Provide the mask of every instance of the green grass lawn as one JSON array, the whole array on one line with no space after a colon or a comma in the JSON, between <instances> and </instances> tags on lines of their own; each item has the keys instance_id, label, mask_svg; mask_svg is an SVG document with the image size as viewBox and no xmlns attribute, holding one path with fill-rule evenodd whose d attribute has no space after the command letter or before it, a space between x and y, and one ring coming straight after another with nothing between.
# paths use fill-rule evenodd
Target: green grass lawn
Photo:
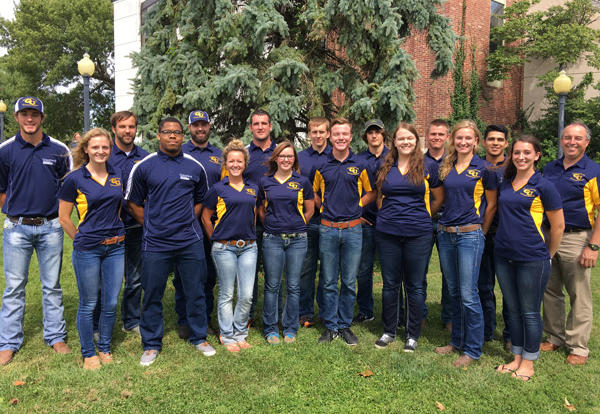
<instances>
[{"instance_id":1,"label":"green grass lawn","mask_svg":"<svg viewBox=\"0 0 600 414\"><path fill-rule=\"evenodd\" d=\"M428 278L429 318L415 354L402 353L403 341L399 340L384 350L376 350L372 344L382 333L380 318L353 329L361 343L350 349L340 338L328 345L316 345L323 326L300 329L296 344L271 347L263 340L261 324L250 330L249 342L255 347L236 355L230 354L212 338L208 340L218 349L215 356L207 358L177 336L171 283L164 298L165 334L163 350L156 363L147 368L138 365L142 349L139 337L123 334L118 316L113 339L113 350L116 363L94 372L83 371L76 327L77 289L71 262L71 242L66 235L62 282L69 340L73 353L69 355L58 355L44 345L42 337L41 293L36 260L32 261L27 297L24 345L11 364L0 368L0 412L246 412L439 412L438 402L451 413L514 412L567 412L565 397L580 412L600 412L600 345L599 341L600 277L598 270L593 271L592 285L595 302L595 322L590 343L591 355L587 366L575 367L566 364L564 350L544 354L536 364L536 375L528 384L493 371L494 366L511 360L500 339L486 343L481 360L466 369L452 368L451 363L457 355L441 356L433 352L434 347L448 342L449 336L441 327L439 306L441 277L437 260L432 261ZM375 314L380 315L382 277L375 275ZM372 370L373 376L364 377L357 375L364 370ZM502 328L500 308L497 339ZM500 291L497 287L497 302L501 304Z\"/></svg>"}]
</instances>

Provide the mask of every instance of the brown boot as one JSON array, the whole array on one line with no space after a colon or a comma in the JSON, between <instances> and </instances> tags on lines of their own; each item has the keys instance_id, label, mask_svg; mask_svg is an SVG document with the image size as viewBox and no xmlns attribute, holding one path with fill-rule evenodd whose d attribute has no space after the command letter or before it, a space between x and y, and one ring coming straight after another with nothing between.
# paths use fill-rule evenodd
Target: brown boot
<instances>
[{"instance_id":1,"label":"brown boot","mask_svg":"<svg viewBox=\"0 0 600 414\"><path fill-rule=\"evenodd\" d=\"M112 354L113 353L109 353L99 352L99 358L102 364L110 364L114 362L114 360Z\"/></svg>"},{"instance_id":2,"label":"brown boot","mask_svg":"<svg viewBox=\"0 0 600 414\"><path fill-rule=\"evenodd\" d=\"M13 359L14 351L10 350L3 350L1 351L0 352L0 365L5 365L9 364L12 360Z\"/></svg>"},{"instance_id":3,"label":"brown boot","mask_svg":"<svg viewBox=\"0 0 600 414\"><path fill-rule=\"evenodd\" d=\"M445 345L447 346L436 347L434 350L434 352L441 355L445 355L458 351L458 349L451 345Z\"/></svg>"},{"instance_id":4,"label":"brown boot","mask_svg":"<svg viewBox=\"0 0 600 414\"><path fill-rule=\"evenodd\" d=\"M86 358L84 358L83 369L86 370L96 370L101 368L101 365L100 360L98 356L94 355L94 356Z\"/></svg>"},{"instance_id":5,"label":"brown boot","mask_svg":"<svg viewBox=\"0 0 600 414\"><path fill-rule=\"evenodd\" d=\"M587 357L573 354L571 354L566 358L566 362L571 365L585 365L587 361Z\"/></svg>"},{"instance_id":6,"label":"brown boot","mask_svg":"<svg viewBox=\"0 0 600 414\"><path fill-rule=\"evenodd\" d=\"M547 341L540 343L540 351L554 351L558 349L559 347L559 346Z\"/></svg>"},{"instance_id":7,"label":"brown boot","mask_svg":"<svg viewBox=\"0 0 600 414\"><path fill-rule=\"evenodd\" d=\"M473 359L465 354L463 354L456 360L451 364L455 367L465 367L469 366Z\"/></svg>"},{"instance_id":8,"label":"brown boot","mask_svg":"<svg viewBox=\"0 0 600 414\"><path fill-rule=\"evenodd\" d=\"M54 344L53 343L52 347L56 353L61 354L70 354L71 352L70 348L68 346L65 342L58 342Z\"/></svg>"}]
</instances>

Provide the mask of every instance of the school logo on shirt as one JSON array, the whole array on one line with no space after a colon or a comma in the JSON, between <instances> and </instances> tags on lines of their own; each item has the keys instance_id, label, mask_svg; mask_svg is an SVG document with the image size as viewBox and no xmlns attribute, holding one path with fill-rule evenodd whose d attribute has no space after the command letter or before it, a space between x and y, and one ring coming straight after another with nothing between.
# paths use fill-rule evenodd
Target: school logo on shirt
<instances>
[{"instance_id":1,"label":"school logo on shirt","mask_svg":"<svg viewBox=\"0 0 600 414\"><path fill-rule=\"evenodd\" d=\"M479 178L481 177L481 173L480 170L474 169L469 169L466 171L466 175L471 178Z\"/></svg>"},{"instance_id":2,"label":"school logo on shirt","mask_svg":"<svg viewBox=\"0 0 600 414\"><path fill-rule=\"evenodd\" d=\"M109 179L110 186L117 187L117 186L121 186L121 182L120 178L116 177Z\"/></svg>"},{"instance_id":3,"label":"school logo on shirt","mask_svg":"<svg viewBox=\"0 0 600 414\"><path fill-rule=\"evenodd\" d=\"M569 178L573 181L579 182L584 181L585 177L585 174L583 173L572 173L571 177Z\"/></svg>"},{"instance_id":4,"label":"school logo on shirt","mask_svg":"<svg viewBox=\"0 0 600 414\"><path fill-rule=\"evenodd\" d=\"M180 173L180 179L183 180L192 180L192 176L187 174L184 174Z\"/></svg>"},{"instance_id":5,"label":"school logo on shirt","mask_svg":"<svg viewBox=\"0 0 600 414\"><path fill-rule=\"evenodd\" d=\"M359 175L359 168L354 166L350 166L352 167L347 167L347 173L354 176Z\"/></svg>"},{"instance_id":6,"label":"school logo on shirt","mask_svg":"<svg viewBox=\"0 0 600 414\"><path fill-rule=\"evenodd\" d=\"M290 189L294 190L298 190L300 188L300 184L296 182L290 181L292 182L288 182L287 187Z\"/></svg>"},{"instance_id":7,"label":"school logo on shirt","mask_svg":"<svg viewBox=\"0 0 600 414\"><path fill-rule=\"evenodd\" d=\"M56 164L56 160L55 159L47 158L42 158L42 161L43 165L54 165Z\"/></svg>"},{"instance_id":8,"label":"school logo on shirt","mask_svg":"<svg viewBox=\"0 0 600 414\"><path fill-rule=\"evenodd\" d=\"M251 188L247 188L245 189L246 193L247 193L253 196L256 196L256 193L254 189Z\"/></svg>"},{"instance_id":9,"label":"school logo on shirt","mask_svg":"<svg viewBox=\"0 0 600 414\"><path fill-rule=\"evenodd\" d=\"M533 198L537 196L537 192L535 189L523 188L520 193L522 195L531 198Z\"/></svg>"},{"instance_id":10,"label":"school logo on shirt","mask_svg":"<svg viewBox=\"0 0 600 414\"><path fill-rule=\"evenodd\" d=\"M220 160L219 157L215 156L210 156L209 158L210 162L214 163L215 164L220 164Z\"/></svg>"}]
</instances>

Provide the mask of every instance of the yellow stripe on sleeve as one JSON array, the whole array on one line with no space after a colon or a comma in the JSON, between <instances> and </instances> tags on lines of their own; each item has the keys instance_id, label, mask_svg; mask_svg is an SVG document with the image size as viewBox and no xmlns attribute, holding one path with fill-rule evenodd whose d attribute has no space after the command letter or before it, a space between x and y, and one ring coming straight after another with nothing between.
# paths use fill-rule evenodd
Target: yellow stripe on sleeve
<instances>
[{"instance_id":1,"label":"yellow stripe on sleeve","mask_svg":"<svg viewBox=\"0 0 600 414\"><path fill-rule=\"evenodd\" d=\"M600 197L598 187L597 178L595 177L589 181L585 184L584 189L584 198L585 206L590 224L593 228L595 222L595 218L594 213L599 208L600 204Z\"/></svg>"},{"instance_id":2,"label":"yellow stripe on sleeve","mask_svg":"<svg viewBox=\"0 0 600 414\"><path fill-rule=\"evenodd\" d=\"M484 192L484 188L483 186L482 179L478 179L474 189L473 195L474 205L475 211L478 217L481 217L480 213L481 199L482 196Z\"/></svg>"},{"instance_id":3,"label":"yellow stripe on sleeve","mask_svg":"<svg viewBox=\"0 0 600 414\"><path fill-rule=\"evenodd\" d=\"M80 224L84 221L88 211L88 204L87 199L85 194L84 194L79 190L77 190L77 194L78 194L75 201L76 204L79 217L79 224Z\"/></svg>"},{"instance_id":4,"label":"yellow stripe on sleeve","mask_svg":"<svg viewBox=\"0 0 600 414\"><path fill-rule=\"evenodd\" d=\"M319 170L315 170L315 175L313 181L313 190L315 194L320 194L321 200L320 212L322 213L323 212L323 208L325 201L324 190L325 192L325 184L322 176Z\"/></svg>"},{"instance_id":5,"label":"yellow stripe on sleeve","mask_svg":"<svg viewBox=\"0 0 600 414\"><path fill-rule=\"evenodd\" d=\"M305 215L304 217L303 210L303 201L304 203L303 193L304 189L300 189L298 192L297 207L298 211L304 222L306 225Z\"/></svg>"},{"instance_id":6,"label":"yellow stripe on sleeve","mask_svg":"<svg viewBox=\"0 0 600 414\"><path fill-rule=\"evenodd\" d=\"M533 220L537 229L543 241L544 237L541 227L543 219L544 213L544 209L541 200L540 196L534 197L534 199L530 207L530 213Z\"/></svg>"},{"instance_id":7,"label":"yellow stripe on sleeve","mask_svg":"<svg viewBox=\"0 0 600 414\"><path fill-rule=\"evenodd\" d=\"M226 211L226 206L224 201L222 197L219 196L218 199L216 207L217 217L214 227L215 230L224 215L225 215Z\"/></svg>"},{"instance_id":8,"label":"yellow stripe on sleeve","mask_svg":"<svg viewBox=\"0 0 600 414\"><path fill-rule=\"evenodd\" d=\"M425 192L424 197L425 205L426 209L430 216L433 214L431 214L430 199L430 188L429 183L427 179L425 179L424 182L425 188Z\"/></svg>"}]
</instances>

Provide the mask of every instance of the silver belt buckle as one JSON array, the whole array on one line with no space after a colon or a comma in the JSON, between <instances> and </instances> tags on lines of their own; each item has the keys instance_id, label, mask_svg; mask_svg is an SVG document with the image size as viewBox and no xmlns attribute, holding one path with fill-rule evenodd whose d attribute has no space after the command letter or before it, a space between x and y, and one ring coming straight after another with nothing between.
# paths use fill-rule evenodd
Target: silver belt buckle
<instances>
[{"instance_id":1,"label":"silver belt buckle","mask_svg":"<svg viewBox=\"0 0 600 414\"><path fill-rule=\"evenodd\" d=\"M237 240L235 244L236 247L241 248L245 246L246 245L246 241L241 239L239 240Z\"/></svg>"}]
</instances>

